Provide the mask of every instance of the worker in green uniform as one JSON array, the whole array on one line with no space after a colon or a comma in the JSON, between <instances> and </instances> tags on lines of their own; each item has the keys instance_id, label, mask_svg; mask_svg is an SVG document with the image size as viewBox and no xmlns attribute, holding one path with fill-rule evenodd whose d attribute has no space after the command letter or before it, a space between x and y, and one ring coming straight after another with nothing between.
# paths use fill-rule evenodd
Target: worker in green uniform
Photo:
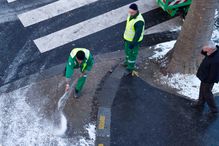
<instances>
[{"instance_id":1,"label":"worker in green uniform","mask_svg":"<svg viewBox=\"0 0 219 146\"><path fill-rule=\"evenodd\" d=\"M139 47L143 39L144 33L145 24L144 19L141 13L139 13L138 6L134 3L129 6L129 12L126 24L125 33L124 31L125 49L125 56L126 54L124 65L127 68L128 72L133 74L134 70L135 72L135 68L136 60L138 55Z\"/></svg>"},{"instance_id":2,"label":"worker in green uniform","mask_svg":"<svg viewBox=\"0 0 219 146\"><path fill-rule=\"evenodd\" d=\"M86 81L87 76L88 74L91 70L93 66L94 62L93 56L92 55L88 49L82 48L76 48L72 50L68 59L68 61L66 65L66 70L65 75L67 84L66 82L65 92L69 91L69 85L71 76L74 74L74 69L80 68L81 74L79 79L78 80L74 90L74 97L77 98L78 98L83 87Z\"/></svg>"}]
</instances>

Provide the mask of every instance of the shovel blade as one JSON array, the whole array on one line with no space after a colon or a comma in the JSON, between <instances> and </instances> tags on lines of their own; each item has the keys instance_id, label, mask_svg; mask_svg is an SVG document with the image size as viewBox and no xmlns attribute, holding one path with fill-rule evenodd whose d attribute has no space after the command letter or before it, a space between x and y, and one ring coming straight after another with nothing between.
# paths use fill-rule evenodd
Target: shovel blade
<instances>
[{"instance_id":1,"label":"shovel blade","mask_svg":"<svg viewBox=\"0 0 219 146\"><path fill-rule=\"evenodd\" d=\"M60 111L61 110L62 111L64 109L66 102L68 98L68 92L67 92L59 99L58 104L58 110Z\"/></svg>"}]
</instances>

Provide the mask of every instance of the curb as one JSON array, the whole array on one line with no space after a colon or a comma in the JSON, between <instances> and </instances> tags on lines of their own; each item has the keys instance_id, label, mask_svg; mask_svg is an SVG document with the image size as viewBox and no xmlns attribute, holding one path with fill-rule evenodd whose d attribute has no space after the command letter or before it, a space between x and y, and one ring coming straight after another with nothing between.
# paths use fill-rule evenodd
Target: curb
<instances>
[{"instance_id":1,"label":"curb","mask_svg":"<svg viewBox=\"0 0 219 146\"><path fill-rule=\"evenodd\" d=\"M95 146L110 146L110 134L111 116L111 107L113 103L115 97L122 78L125 72L125 70L122 66L118 65L113 72L106 80L101 90L97 96L98 101L100 105L98 109L97 124L97 130Z\"/></svg>"},{"instance_id":2,"label":"curb","mask_svg":"<svg viewBox=\"0 0 219 146\"><path fill-rule=\"evenodd\" d=\"M42 80L58 75L62 75L65 67L66 62L61 64L57 65L47 69L34 74L28 75L19 79L5 84L1 86L0 87L0 94L10 92L18 88L19 88L23 87L32 83L39 82ZM112 52L108 53L100 54L94 56L95 60L95 62L99 62L106 61L114 59L119 59L124 58L124 51L119 50L117 51ZM147 51L148 47L144 48L141 47L140 51L139 49L139 54L138 59L142 58L147 57Z\"/></svg>"},{"instance_id":3,"label":"curb","mask_svg":"<svg viewBox=\"0 0 219 146\"><path fill-rule=\"evenodd\" d=\"M62 75L65 68L66 63L62 63L62 64L57 65L47 69L34 74L28 75L24 77L19 79L5 84L1 86L0 87L0 94L5 93L11 92L12 91L18 88L19 88L23 87L32 83L39 82L42 80L59 75ZM123 51L115 51L115 52L100 54L94 56L95 62L101 62L114 59L120 59L123 55Z\"/></svg>"}]
</instances>

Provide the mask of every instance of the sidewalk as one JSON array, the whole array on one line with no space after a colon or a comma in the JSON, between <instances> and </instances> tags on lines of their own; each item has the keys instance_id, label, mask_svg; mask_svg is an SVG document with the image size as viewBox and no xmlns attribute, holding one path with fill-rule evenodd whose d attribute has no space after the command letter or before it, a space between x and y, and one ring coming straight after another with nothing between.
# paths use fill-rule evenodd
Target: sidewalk
<instances>
[{"instance_id":1,"label":"sidewalk","mask_svg":"<svg viewBox=\"0 0 219 146\"><path fill-rule=\"evenodd\" d=\"M139 78L134 78L124 77L122 80L113 104L112 108L111 131L111 146L134 146L145 146L143 145L152 146L156 146L173 145L177 146L181 145L202 146L214 146L219 145L219 119L216 117L209 117L205 115L198 112L190 107L190 101L185 99L165 92L155 88L146 83ZM217 97L217 103L219 106L219 97Z\"/></svg>"},{"instance_id":2,"label":"sidewalk","mask_svg":"<svg viewBox=\"0 0 219 146\"><path fill-rule=\"evenodd\" d=\"M65 80L63 77L64 64L53 68L43 73L32 75L7 85L0 88L1 93L0 94L0 117L0 145L33 145L38 144L59 146L60 145L78 146L85 145L94 145L96 121L96 102L95 95L105 75L120 62L121 53L115 52L95 56L95 64L88 77L87 82L84 88L80 99L76 100L72 97L68 99L63 112L67 120L67 130L64 135L60 137L55 135L53 125L54 119L53 119L59 98L63 95L65 87ZM77 79L79 73L77 70L74 75L73 80Z\"/></svg>"}]
</instances>

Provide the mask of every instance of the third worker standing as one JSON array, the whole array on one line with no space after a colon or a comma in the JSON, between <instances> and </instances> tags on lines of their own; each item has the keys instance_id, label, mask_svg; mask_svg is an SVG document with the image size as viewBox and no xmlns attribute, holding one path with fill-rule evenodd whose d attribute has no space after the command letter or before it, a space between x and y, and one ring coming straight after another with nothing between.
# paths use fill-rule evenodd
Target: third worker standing
<instances>
[{"instance_id":1,"label":"third worker standing","mask_svg":"<svg viewBox=\"0 0 219 146\"><path fill-rule=\"evenodd\" d=\"M136 4L131 4L129 8L128 16L126 24L125 33L124 31L125 49L125 56L126 54L124 65L127 69L129 73L132 73L135 69L136 60L138 55L139 48L144 36L145 21L141 13L139 12L138 7Z\"/></svg>"}]
</instances>

